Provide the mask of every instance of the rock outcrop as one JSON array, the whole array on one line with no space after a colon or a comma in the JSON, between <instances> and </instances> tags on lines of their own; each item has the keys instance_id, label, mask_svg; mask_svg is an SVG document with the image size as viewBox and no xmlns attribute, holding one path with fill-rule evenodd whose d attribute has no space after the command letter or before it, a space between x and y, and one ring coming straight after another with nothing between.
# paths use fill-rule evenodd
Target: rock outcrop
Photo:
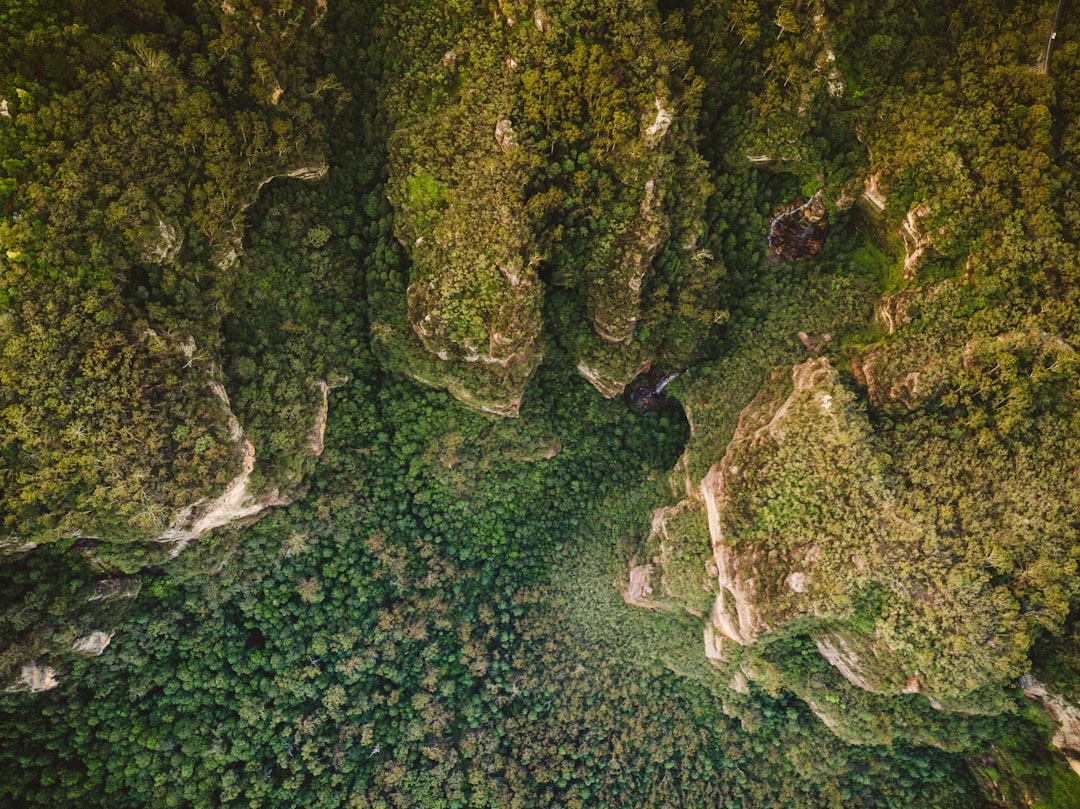
<instances>
[{"instance_id":1,"label":"rock outcrop","mask_svg":"<svg viewBox=\"0 0 1080 809\"><path fill-rule=\"evenodd\" d=\"M429 66L442 54L440 77L452 72L459 80L435 89L426 74L407 72L407 85L389 90L391 114L398 116L389 143L390 167L387 195L396 212L395 233L409 260L403 284L394 278L378 296L396 303L376 314L371 327L388 365L424 384L444 389L467 406L491 414L516 416L528 380L540 360L544 282L567 291L568 327L555 330L583 374L605 397L617 396L641 369L663 353L680 365L707 335L713 319L694 318L696 306L679 298L682 283L702 297L711 296L721 271L696 248L708 187L704 168L691 143L696 100L688 104L678 80L643 80L644 71L623 64L633 49L616 47L630 29L642 31L633 41L656 66L649 74L675 77L674 54L640 44L663 41L665 33L654 8L626 7L627 20L552 35L553 26L573 20L554 8L504 0L468 24L476 29L459 35L462 43L481 35L491 47L483 52L443 40L433 41L425 59ZM580 95L576 78L582 69L571 49L584 40L605 66L589 68L605 87L572 106L543 100ZM666 267L673 279L657 279L653 290L654 261L666 244L683 245ZM679 324L679 347L668 352L663 344L674 310L695 323ZM431 93L440 102L416 106L414 98ZM567 85L548 89L554 79Z\"/></svg>"},{"instance_id":2,"label":"rock outcrop","mask_svg":"<svg viewBox=\"0 0 1080 809\"><path fill-rule=\"evenodd\" d=\"M427 117L420 117L399 128L392 142L391 176L387 194L397 210L396 233L411 262L405 296L405 322L377 319L373 327L382 330L389 364L421 383L444 389L466 405L486 413L516 416L526 383L542 356L539 343L543 289L537 273L539 258L536 215L526 205L525 189L538 159L527 144L519 142L510 118L505 115L487 117L490 101L476 93ZM413 148L414 144L432 142L451 122L458 132L456 152L450 157Z\"/></svg>"},{"instance_id":3,"label":"rock outcrop","mask_svg":"<svg viewBox=\"0 0 1080 809\"><path fill-rule=\"evenodd\" d=\"M32 693L38 693L56 688L59 684L55 670L49 666L39 664L33 660L22 666L18 681L8 690L15 691L28 691Z\"/></svg>"},{"instance_id":4,"label":"rock outcrop","mask_svg":"<svg viewBox=\"0 0 1080 809\"><path fill-rule=\"evenodd\" d=\"M967 557L975 539L954 541L941 534L935 516L917 508L933 489L907 495L855 394L843 384L827 358L819 357L773 374L742 413L722 458L711 465L684 501L655 512L643 560L632 568L624 596L628 603L650 608L681 608L700 615L703 593L711 599L703 625L704 655L730 678L736 671L773 689L780 684L805 698L823 720L849 741L880 743L905 730L899 720L888 733L857 721L794 667L770 657L769 647L798 638L808 640L838 681L852 688L848 700L923 697L921 711L963 714L1001 711L999 695L1022 672L1034 629L1016 615L1008 586L981 571L988 559L1001 570L1011 569L995 555ZM933 357L910 348L894 357L861 361L856 376L867 382L871 401L881 406L922 407L923 397L948 391L962 375L992 372L1015 356L1033 357L1035 367L1061 369L1074 360L1071 347L1056 338L1035 334L1008 334L966 341L956 353ZM1010 507L1031 512L1001 520L996 544L1019 548L1040 518L1034 502ZM883 304L893 322L902 323L912 302L899 298ZM911 363L927 363L920 375Z\"/></svg>"},{"instance_id":5,"label":"rock outcrop","mask_svg":"<svg viewBox=\"0 0 1080 809\"><path fill-rule=\"evenodd\" d=\"M1031 674L1026 674L1019 681L1026 695L1040 702L1047 714L1056 725L1052 743L1063 752L1073 770L1080 776L1080 707L1059 694L1054 693Z\"/></svg>"},{"instance_id":6,"label":"rock outcrop","mask_svg":"<svg viewBox=\"0 0 1080 809\"><path fill-rule=\"evenodd\" d=\"M317 458L322 456L325 446L325 438L326 424L329 412L329 394L332 389L348 383L348 376L329 381L320 379L315 380L311 383L320 394L313 426L309 435L308 448L312 456Z\"/></svg>"},{"instance_id":7,"label":"rock outcrop","mask_svg":"<svg viewBox=\"0 0 1080 809\"><path fill-rule=\"evenodd\" d=\"M238 215L242 213L253 204L262 188L276 179L296 179L306 183L316 183L325 179L329 173L329 163L324 160L317 161L263 177L255 187L253 193L241 206ZM222 235L214 246L213 262L220 271L228 271L239 259L243 254L243 230L238 224L230 228L222 230ZM237 223L244 221L238 217Z\"/></svg>"},{"instance_id":8,"label":"rock outcrop","mask_svg":"<svg viewBox=\"0 0 1080 809\"><path fill-rule=\"evenodd\" d=\"M932 212L929 205L921 203L910 208L898 224L886 216L887 195L881 186L881 172L876 172L865 177L861 198L865 203L864 210L899 239L904 251L903 263L905 280L910 281L915 278L918 268L927 254L934 246L933 234L925 228L924 222Z\"/></svg>"},{"instance_id":9,"label":"rock outcrop","mask_svg":"<svg viewBox=\"0 0 1080 809\"><path fill-rule=\"evenodd\" d=\"M176 221L164 216L156 206L152 206L151 222L145 229L141 246L141 257L143 261L164 264L172 264L178 259L185 240L185 235L182 229Z\"/></svg>"},{"instance_id":10,"label":"rock outcrop","mask_svg":"<svg viewBox=\"0 0 1080 809\"><path fill-rule=\"evenodd\" d=\"M258 492L251 491L251 478L256 462L256 446L247 437L239 420L233 411L228 394L219 378L219 369L215 363L207 361L205 365L207 377L206 384L224 411L229 438L238 449L240 469L217 497L195 501L175 513L167 529L157 536L157 542L174 544L169 556L176 557L193 540L212 530L240 523L257 516L268 508L290 504L299 492L294 488L284 492L274 486ZM314 458L322 455L331 386L324 380L315 380L313 384L320 396L309 435L307 449ZM197 355L194 340L189 339L180 346L190 362Z\"/></svg>"},{"instance_id":11,"label":"rock outcrop","mask_svg":"<svg viewBox=\"0 0 1080 809\"><path fill-rule=\"evenodd\" d=\"M88 635L78 638L73 642L72 649L76 653L87 656L100 656L110 644L115 634L114 630L107 633L100 630L96 630Z\"/></svg>"}]
</instances>

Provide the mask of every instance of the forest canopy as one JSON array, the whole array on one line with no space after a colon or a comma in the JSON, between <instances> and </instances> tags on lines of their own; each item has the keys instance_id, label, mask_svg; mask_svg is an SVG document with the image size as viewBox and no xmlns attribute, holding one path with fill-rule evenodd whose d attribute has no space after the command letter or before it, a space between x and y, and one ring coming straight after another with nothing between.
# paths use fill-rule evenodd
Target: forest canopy
<instances>
[{"instance_id":1,"label":"forest canopy","mask_svg":"<svg viewBox=\"0 0 1080 809\"><path fill-rule=\"evenodd\" d=\"M13 1L0 8L0 681L0 799L17 806L606 807L1080 807L1080 540L1080 79L1080 11L1067 2L796 0L451 0Z\"/></svg>"}]
</instances>

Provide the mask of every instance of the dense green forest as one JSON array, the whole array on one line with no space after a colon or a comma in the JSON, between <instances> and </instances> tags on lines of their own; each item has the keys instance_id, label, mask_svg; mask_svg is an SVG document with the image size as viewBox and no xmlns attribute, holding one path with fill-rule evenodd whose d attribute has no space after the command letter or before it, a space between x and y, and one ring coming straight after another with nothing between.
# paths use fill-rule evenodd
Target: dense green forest
<instances>
[{"instance_id":1,"label":"dense green forest","mask_svg":"<svg viewBox=\"0 0 1080 809\"><path fill-rule=\"evenodd\" d=\"M0 802L14 806L611 807L1079 807L1080 766L1080 7L1066 2L795 0L411 0L9 0L0 10L0 681Z\"/></svg>"}]
</instances>

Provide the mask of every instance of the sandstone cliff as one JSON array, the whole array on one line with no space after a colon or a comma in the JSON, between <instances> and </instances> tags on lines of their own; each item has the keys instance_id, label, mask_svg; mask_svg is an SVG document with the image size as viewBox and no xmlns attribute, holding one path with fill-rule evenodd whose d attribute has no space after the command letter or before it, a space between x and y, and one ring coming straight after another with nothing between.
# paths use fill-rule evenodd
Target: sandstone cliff
<instances>
[{"instance_id":1,"label":"sandstone cliff","mask_svg":"<svg viewBox=\"0 0 1080 809\"><path fill-rule=\"evenodd\" d=\"M1067 544L1030 549L1030 530L1050 530L1047 515L1017 492L1054 488L1055 510L1076 508L1058 479L1034 462L1009 487L984 479L974 489L1009 504L990 525L956 520L944 474L934 471L941 447L924 453L871 423L857 393L843 384L829 360L822 357L773 373L740 417L722 458L712 464L680 504L656 511L645 550L631 571L626 601L640 606L684 609L703 618L704 654L730 677L736 672L766 688L784 687L800 695L832 729L851 742L885 741L892 734L912 738L899 719L887 730L861 722L867 703L887 696L897 703L875 703L884 717L897 708L969 713L1001 711L1008 685L1031 666L1026 656L1042 622L1060 620L1068 604L1046 594L1071 591ZM1071 347L1044 334L1008 333L961 343L952 351L887 344L863 350L851 365L874 406L909 412L957 387L958 381L1026 356L1041 369L1063 369L1074 361ZM840 700L806 671L774 653L786 644L813 652L848 689ZM1020 613L1017 603L1039 597L1032 588L1033 565L1041 569L1043 614ZM893 298L883 304L884 319L903 322L912 303ZM939 730L923 730L925 740L944 745ZM978 464L976 450L966 462L954 456L948 463ZM997 412L1007 421L1008 397ZM990 543L982 531L995 531ZM1027 448L1037 458L1041 447Z\"/></svg>"}]
</instances>

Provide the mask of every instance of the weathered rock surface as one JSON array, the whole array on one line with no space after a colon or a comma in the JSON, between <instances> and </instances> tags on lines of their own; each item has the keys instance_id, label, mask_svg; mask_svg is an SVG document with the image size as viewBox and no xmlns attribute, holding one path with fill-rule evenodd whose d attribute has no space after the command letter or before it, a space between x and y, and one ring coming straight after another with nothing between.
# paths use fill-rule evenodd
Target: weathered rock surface
<instances>
[{"instance_id":1,"label":"weathered rock surface","mask_svg":"<svg viewBox=\"0 0 1080 809\"><path fill-rule=\"evenodd\" d=\"M319 393L319 397L314 423L309 436L308 449L313 457L321 457L324 450L326 425L329 411L329 394L332 389L348 383L348 376L329 381L320 379L315 380L311 383Z\"/></svg>"},{"instance_id":2,"label":"weathered rock surface","mask_svg":"<svg viewBox=\"0 0 1080 809\"><path fill-rule=\"evenodd\" d=\"M82 637L75 640L72 647L73 651L79 654L90 656L100 656L110 644L116 632L106 632L97 630L86 636Z\"/></svg>"},{"instance_id":3,"label":"weathered rock surface","mask_svg":"<svg viewBox=\"0 0 1080 809\"><path fill-rule=\"evenodd\" d=\"M136 575L129 576L119 576L96 581L89 585L86 592L86 603L104 602L122 599L131 599L136 597L141 590L142 582L140 577Z\"/></svg>"},{"instance_id":4,"label":"weathered rock surface","mask_svg":"<svg viewBox=\"0 0 1080 809\"><path fill-rule=\"evenodd\" d=\"M1064 753L1073 770L1080 776L1080 707L1059 694L1055 694L1031 674L1021 677L1020 684L1028 696L1038 700L1057 726L1051 742Z\"/></svg>"},{"instance_id":5,"label":"weathered rock surface","mask_svg":"<svg viewBox=\"0 0 1080 809\"><path fill-rule=\"evenodd\" d=\"M322 159L311 163L263 177L258 183L250 197L237 213L242 213L253 204L262 188L276 179L296 179L306 183L316 183L325 179L329 173L329 163ZM219 242L214 246L213 261L220 271L226 271L233 266L243 254L243 232L239 224L242 220L238 217L236 225L228 229L223 229Z\"/></svg>"},{"instance_id":6,"label":"weathered rock surface","mask_svg":"<svg viewBox=\"0 0 1080 809\"><path fill-rule=\"evenodd\" d=\"M646 564L635 567L626 595L628 603L685 607L696 613L694 595L701 587L680 586L680 582L709 580L714 594L703 631L706 658L726 671L766 639L797 630L812 640L819 654L851 686L878 695L924 694L950 710L966 710L963 684L952 679L952 660L930 639L944 602L956 597L946 571L928 580L919 569L927 524L898 501L874 443L873 433L853 394L841 385L827 358L816 358L774 375L744 410L722 459L712 466L686 500L655 513L648 548L657 548ZM1002 677L985 632L994 630L991 622L953 628L964 637L949 648L966 650L965 670L978 670L981 683ZM853 613L853 602L877 591L903 618L895 623L873 606ZM860 732L838 715L826 719L854 740ZM828 712L830 704L809 690L820 715ZM773 679L786 676L765 666L759 669ZM702 533L712 554L700 550ZM693 526L694 514L701 515L700 529ZM676 519L686 528L672 531Z\"/></svg>"},{"instance_id":7,"label":"weathered rock surface","mask_svg":"<svg viewBox=\"0 0 1080 809\"><path fill-rule=\"evenodd\" d=\"M710 466L685 455L672 476L672 490L686 495L677 505L658 510L627 593L628 603L698 612L702 580L712 583L712 601L703 624L704 655L729 678L737 671L766 689L785 688L800 696L833 731L852 743L884 743L910 732L912 714L890 711L918 711L924 740L948 747L948 717L1004 711L1010 684L1029 667L1028 652L1046 619L1063 620L1069 604L1061 599L1043 601L1044 593L1073 592L1070 538L1060 536L1062 518L1077 512L1077 497L1062 481L1075 477L1074 462L1052 461L1054 440L1030 436L1003 453L1015 459L1017 480L1006 485L979 467L986 430L958 429L950 437L928 438L926 423L944 408L981 408L1006 431L1029 423L1031 398L1074 390L1077 352L1065 339L1036 330L980 335L964 331L969 291L956 281L889 295L878 304L877 319L887 338L862 349L849 360L857 391L846 387L826 356L774 371L739 415L727 444L709 443ZM817 652L830 674L812 677L770 652L794 640ZM703 375L687 383L685 394L691 403L703 403L722 379ZM915 419L921 430L893 430L867 418L866 405L893 420ZM1072 708L1055 702L1046 708L1064 727L1080 726ZM972 512L971 496L996 504L993 519ZM797 337L811 351L825 350L825 340L804 332ZM1015 607L1026 599L1052 612L1020 614ZM702 413L688 407L693 438ZM1031 536L1046 534L1047 545L1031 543ZM1062 737L1061 746L1080 745Z\"/></svg>"},{"instance_id":8,"label":"weathered rock surface","mask_svg":"<svg viewBox=\"0 0 1080 809\"><path fill-rule=\"evenodd\" d=\"M142 245L142 253L141 257L143 261L164 264L170 264L176 261L179 256L185 240L185 235L178 223L164 216L157 207L153 206L153 221L145 230Z\"/></svg>"},{"instance_id":9,"label":"weathered rock surface","mask_svg":"<svg viewBox=\"0 0 1080 809\"><path fill-rule=\"evenodd\" d=\"M544 282L568 292L563 313L572 323L557 331L582 374L607 397L617 396L647 363L664 354L681 365L708 335L713 317L696 317L698 301L681 298L681 284L693 290L688 296L712 297L721 270L696 244L709 188L704 163L694 152L691 132L697 104L677 78L678 49L649 48L641 57L656 64L647 80L639 76L627 49L605 48L631 28L641 32L635 42L661 44L667 35L655 8L631 6L603 27L581 23L557 10L515 0L501 0L470 23L469 36L430 42L426 65L438 63L458 80L435 90L426 76L412 73L387 93L393 115L387 195L395 210L395 233L408 257L408 268L380 291L396 305L373 316L372 330L387 365L421 383L446 390L469 407L495 415L516 415L528 380L541 359ZM605 91L573 108L541 102L541 97L579 94L571 79L580 71L570 46L576 37L604 54ZM651 285L657 253L674 242L682 248L664 270L678 280ZM677 350L667 351L668 327L677 317L691 321L669 331L679 342ZM471 36L482 36L491 49L464 49ZM413 102L430 91L439 101L424 107ZM560 160L552 171L552 155L563 149L576 158ZM572 32L557 30L565 23L578 27ZM400 313L403 289L406 317Z\"/></svg>"},{"instance_id":10,"label":"weathered rock surface","mask_svg":"<svg viewBox=\"0 0 1080 809\"><path fill-rule=\"evenodd\" d=\"M663 186L651 177L644 184L636 212L614 225L612 229L622 235L610 243L610 247L597 253L592 260L603 267L589 286L589 309L595 331L601 340L607 343L629 344L641 314L641 291L643 282L657 251L669 233L670 221L662 208Z\"/></svg>"},{"instance_id":11,"label":"weathered rock surface","mask_svg":"<svg viewBox=\"0 0 1080 809\"><path fill-rule=\"evenodd\" d=\"M38 664L35 660L23 665L18 681L8 690L21 691L28 691L34 693L50 690L57 687L59 683L55 671L52 667Z\"/></svg>"},{"instance_id":12,"label":"weathered rock surface","mask_svg":"<svg viewBox=\"0 0 1080 809\"><path fill-rule=\"evenodd\" d=\"M633 367L621 373L614 373L610 370L601 370L590 367L584 360L577 364L577 371L606 398L610 399L623 393L627 385L635 378L649 369L649 365L638 367Z\"/></svg>"},{"instance_id":13,"label":"weathered rock surface","mask_svg":"<svg viewBox=\"0 0 1080 809\"><path fill-rule=\"evenodd\" d=\"M256 462L256 446L246 436L241 424L232 409L228 393L219 379L217 365L209 361L206 365L208 377L207 385L224 409L227 421L229 438L236 446L240 455L240 469L221 494L212 499L194 502L176 512L168 528L157 537L158 542L175 544L169 554L174 557L183 551L187 544L209 531L242 522L256 516L268 508L290 504L298 491L281 491L276 486L259 493L251 492L250 481ZM313 383L320 395L308 441L308 450L315 458L322 454L331 385L324 380L317 380ZM196 356L195 342L190 339L181 346L189 360Z\"/></svg>"}]
</instances>

